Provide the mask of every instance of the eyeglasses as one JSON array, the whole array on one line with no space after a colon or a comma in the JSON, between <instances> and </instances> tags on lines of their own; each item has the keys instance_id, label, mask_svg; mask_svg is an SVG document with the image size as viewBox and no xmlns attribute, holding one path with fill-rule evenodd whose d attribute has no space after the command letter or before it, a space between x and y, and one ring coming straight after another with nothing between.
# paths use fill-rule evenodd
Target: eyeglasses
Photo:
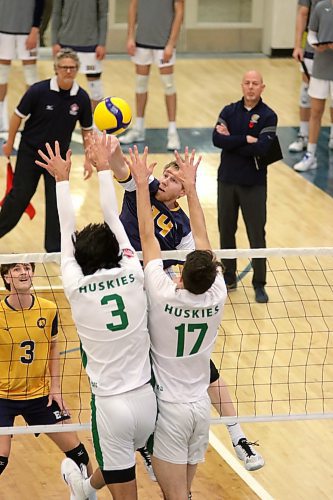
<instances>
[{"instance_id":1,"label":"eyeglasses","mask_svg":"<svg viewBox=\"0 0 333 500\"><path fill-rule=\"evenodd\" d=\"M58 69L60 69L64 71L70 71L72 72L77 71L78 67L76 66L60 66L59 64Z\"/></svg>"}]
</instances>

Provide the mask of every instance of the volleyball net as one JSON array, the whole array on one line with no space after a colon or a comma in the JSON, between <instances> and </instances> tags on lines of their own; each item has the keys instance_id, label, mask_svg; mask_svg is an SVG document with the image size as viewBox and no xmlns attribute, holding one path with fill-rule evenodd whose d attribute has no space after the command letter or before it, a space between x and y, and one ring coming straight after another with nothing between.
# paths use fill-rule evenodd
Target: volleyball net
<instances>
[{"instance_id":1,"label":"volleyball net","mask_svg":"<svg viewBox=\"0 0 333 500\"><path fill-rule=\"evenodd\" d=\"M241 422L307 419L333 419L333 248L293 248L294 249L219 250L215 252L218 258L237 258L237 289L229 293L212 358L228 388L236 409L237 420ZM60 273L60 254L9 254L0 256L0 263L35 262L36 266L32 292L56 304L59 319L58 336L62 395L71 412L72 424L52 426L28 426L18 417L15 427L0 427L0 434L12 434L86 429L90 427L90 386L81 361L80 345L69 305L63 291ZM270 301L266 304L256 303L252 282L251 258L267 258L267 282L266 289ZM5 315L1 307L0 340L0 362L2 377L7 366L9 379L14 360L4 358L5 345L8 340L8 327ZM163 252L163 258L185 260L186 251ZM212 418L212 423L227 423L235 417ZM3 286L0 291L2 301L8 293ZM15 343L15 331L11 331L10 342ZM29 380L29 367L24 374ZM29 328L26 324L27 334L29 338Z\"/></svg>"}]
</instances>

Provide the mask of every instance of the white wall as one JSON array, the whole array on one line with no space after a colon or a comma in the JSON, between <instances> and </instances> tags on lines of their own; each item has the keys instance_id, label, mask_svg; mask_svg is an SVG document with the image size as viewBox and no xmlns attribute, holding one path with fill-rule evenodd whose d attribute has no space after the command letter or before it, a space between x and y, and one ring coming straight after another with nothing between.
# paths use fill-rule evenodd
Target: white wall
<instances>
[{"instance_id":1,"label":"white wall","mask_svg":"<svg viewBox=\"0 0 333 500\"><path fill-rule=\"evenodd\" d=\"M295 27L297 7L297 0L265 0L264 5L263 42L262 49L265 54L270 55L273 49L291 49L294 45Z\"/></svg>"}]
</instances>

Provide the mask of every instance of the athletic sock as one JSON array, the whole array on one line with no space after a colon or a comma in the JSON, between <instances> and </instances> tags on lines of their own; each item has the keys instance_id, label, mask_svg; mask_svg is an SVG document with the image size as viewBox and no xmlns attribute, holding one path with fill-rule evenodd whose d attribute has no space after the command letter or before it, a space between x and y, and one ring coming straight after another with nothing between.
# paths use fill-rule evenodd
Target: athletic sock
<instances>
[{"instance_id":1,"label":"athletic sock","mask_svg":"<svg viewBox=\"0 0 333 500\"><path fill-rule=\"evenodd\" d=\"M307 152L314 156L315 156L317 147L317 144L315 143L308 143L307 148Z\"/></svg>"},{"instance_id":2,"label":"athletic sock","mask_svg":"<svg viewBox=\"0 0 333 500\"><path fill-rule=\"evenodd\" d=\"M302 137L308 137L309 133L309 122L307 121L301 121L300 124L299 132Z\"/></svg>"},{"instance_id":3,"label":"athletic sock","mask_svg":"<svg viewBox=\"0 0 333 500\"><path fill-rule=\"evenodd\" d=\"M176 123L175 121L170 121L168 127L168 133L173 134L171 133L175 133L177 132L177 128Z\"/></svg>"},{"instance_id":4,"label":"athletic sock","mask_svg":"<svg viewBox=\"0 0 333 500\"><path fill-rule=\"evenodd\" d=\"M91 494L97 491L96 489L92 487L90 480L90 478L88 478L84 480L83 487L84 492L87 497Z\"/></svg>"},{"instance_id":5,"label":"athletic sock","mask_svg":"<svg viewBox=\"0 0 333 500\"><path fill-rule=\"evenodd\" d=\"M137 117L136 120L135 128L140 131L143 131L144 129L144 118L142 117Z\"/></svg>"},{"instance_id":6,"label":"athletic sock","mask_svg":"<svg viewBox=\"0 0 333 500\"><path fill-rule=\"evenodd\" d=\"M240 425L236 422L232 424L227 424L226 426L229 433L232 441L235 446L236 446L241 438L245 438L245 436Z\"/></svg>"}]
</instances>

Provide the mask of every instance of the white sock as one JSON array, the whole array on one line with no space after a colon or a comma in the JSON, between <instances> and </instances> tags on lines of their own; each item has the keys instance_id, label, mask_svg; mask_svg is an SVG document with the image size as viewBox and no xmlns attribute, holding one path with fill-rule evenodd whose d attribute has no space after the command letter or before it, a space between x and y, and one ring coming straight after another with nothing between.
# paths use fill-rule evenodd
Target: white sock
<instances>
[{"instance_id":1,"label":"white sock","mask_svg":"<svg viewBox=\"0 0 333 500\"><path fill-rule=\"evenodd\" d=\"M232 441L234 445L237 445L240 439L245 438L245 436L240 425L237 422L233 424L227 424L226 426L229 433Z\"/></svg>"},{"instance_id":2,"label":"white sock","mask_svg":"<svg viewBox=\"0 0 333 500\"><path fill-rule=\"evenodd\" d=\"M176 133L177 131L176 122L174 121L170 121L168 127L168 133Z\"/></svg>"},{"instance_id":3,"label":"white sock","mask_svg":"<svg viewBox=\"0 0 333 500\"><path fill-rule=\"evenodd\" d=\"M314 156L315 156L317 147L317 144L313 143L308 143L307 148L307 152Z\"/></svg>"},{"instance_id":4,"label":"white sock","mask_svg":"<svg viewBox=\"0 0 333 500\"><path fill-rule=\"evenodd\" d=\"M302 137L308 137L309 133L309 122L307 121L301 121L300 124L299 132Z\"/></svg>"},{"instance_id":5,"label":"white sock","mask_svg":"<svg viewBox=\"0 0 333 500\"><path fill-rule=\"evenodd\" d=\"M144 118L142 117L137 117L136 120L135 128L138 130L143 131L144 129Z\"/></svg>"},{"instance_id":6,"label":"white sock","mask_svg":"<svg viewBox=\"0 0 333 500\"><path fill-rule=\"evenodd\" d=\"M88 478L84 480L83 487L84 492L87 497L91 494L97 491L95 488L93 488L90 482L90 478Z\"/></svg>"}]
</instances>

